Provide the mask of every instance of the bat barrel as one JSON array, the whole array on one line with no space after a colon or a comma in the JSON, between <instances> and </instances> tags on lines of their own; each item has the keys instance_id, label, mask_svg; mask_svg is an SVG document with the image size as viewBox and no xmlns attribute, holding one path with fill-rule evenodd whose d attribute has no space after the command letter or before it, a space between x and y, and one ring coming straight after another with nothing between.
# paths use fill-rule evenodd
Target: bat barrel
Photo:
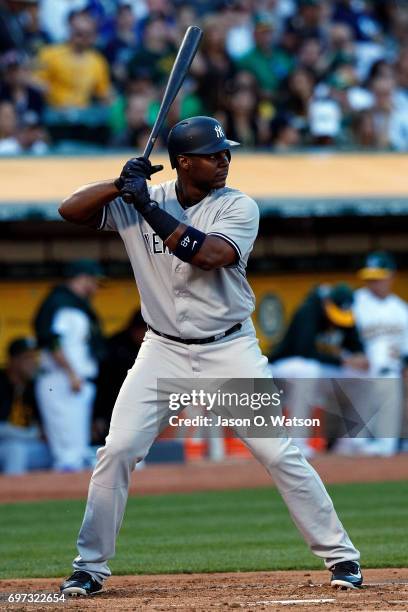
<instances>
[{"instance_id":1,"label":"bat barrel","mask_svg":"<svg viewBox=\"0 0 408 612\"><path fill-rule=\"evenodd\" d=\"M194 58L203 34L202 30L197 26L188 26L171 71L160 108L150 135L143 153L143 157L147 158L149 157L171 106L180 89Z\"/></svg>"}]
</instances>

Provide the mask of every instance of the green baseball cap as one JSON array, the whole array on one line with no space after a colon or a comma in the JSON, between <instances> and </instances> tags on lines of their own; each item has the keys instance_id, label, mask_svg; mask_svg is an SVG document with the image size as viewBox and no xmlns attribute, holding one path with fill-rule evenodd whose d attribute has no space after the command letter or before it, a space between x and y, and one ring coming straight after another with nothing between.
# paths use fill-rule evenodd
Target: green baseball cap
<instances>
[{"instance_id":1,"label":"green baseball cap","mask_svg":"<svg viewBox=\"0 0 408 612\"><path fill-rule=\"evenodd\" d=\"M28 337L19 337L10 342L7 350L9 357L17 357L26 352L36 350L37 347L34 338Z\"/></svg>"},{"instance_id":2,"label":"green baseball cap","mask_svg":"<svg viewBox=\"0 0 408 612\"><path fill-rule=\"evenodd\" d=\"M359 277L364 280L381 280L389 278L393 275L396 270L396 264L393 256L389 253L381 251L373 252L367 255L364 266L358 272Z\"/></svg>"},{"instance_id":3,"label":"green baseball cap","mask_svg":"<svg viewBox=\"0 0 408 612\"><path fill-rule=\"evenodd\" d=\"M324 308L327 318L334 324L340 327L352 327L355 322L352 310L353 299L353 291L346 283L339 283L328 289L326 295L323 294L324 299Z\"/></svg>"},{"instance_id":4,"label":"green baseball cap","mask_svg":"<svg viewBox=\"0 0 408 612\"><path fill-rule=\"evenodd\" d=\"M253 22L255 29L260 30L264 29L265 30L271 30L275 29L276 25L272 15L268 12L264 11L260 11L255 14L253 18Z\"/></svg>"},{"instance_id":5,"label":"green baseball cap","mask_svg":"<svg viewBox=\"0 0 408 612\"><path fill-rule=\"evenodd\" d=\"M64 275L68 278L73 278L77 276L83 275L87 275L102 278L104 277L104 271L101 265L97 261L89 259L81 259L68 263L64 270Z\"/></svg>"}]
</instances>

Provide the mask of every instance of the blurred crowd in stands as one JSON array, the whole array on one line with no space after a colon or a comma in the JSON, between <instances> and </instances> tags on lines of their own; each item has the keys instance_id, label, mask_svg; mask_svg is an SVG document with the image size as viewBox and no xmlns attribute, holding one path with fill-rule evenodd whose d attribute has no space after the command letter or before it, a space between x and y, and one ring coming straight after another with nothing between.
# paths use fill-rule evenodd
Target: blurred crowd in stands
<instances>
[{"instance_id":1,"label":"blurred crowd in stands","mask_svg":"<svg viewBox=\"0 0 408 612\"><path fill-rule=\"evenodd\" d=\"M204 114L215 116L223 123L230 138L238 140L246 147L286 152L308 146L408 151L408 3L404 0L194 0L0 0L0 154L9 155L27 152L42 154L50 150L78 150L85 144L97 147L142 148L155 118L166 81L187 25L198 24L204 29L204 37L188 78L169 115L161 144L165 145L166 131L177 121L188 116Z\"/></svg>"}]
</instances>

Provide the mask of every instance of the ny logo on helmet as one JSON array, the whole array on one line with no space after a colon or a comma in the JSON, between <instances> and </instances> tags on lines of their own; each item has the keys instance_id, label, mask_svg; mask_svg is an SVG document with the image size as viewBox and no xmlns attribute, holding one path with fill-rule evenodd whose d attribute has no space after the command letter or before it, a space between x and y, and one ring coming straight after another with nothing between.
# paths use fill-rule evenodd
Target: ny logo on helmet
<instances>
[{"instance_id":1,"label":"ny logo on helmet","mask_svg":"<svg viewBox=\"0 0 408 612\"><path fill-rule=\"evenodd\" d=\"M222 127L220 125L216 125L214 128L217 136L219 138L224 138L225 135L224 134Z\"/></svg>"}]
</instances>

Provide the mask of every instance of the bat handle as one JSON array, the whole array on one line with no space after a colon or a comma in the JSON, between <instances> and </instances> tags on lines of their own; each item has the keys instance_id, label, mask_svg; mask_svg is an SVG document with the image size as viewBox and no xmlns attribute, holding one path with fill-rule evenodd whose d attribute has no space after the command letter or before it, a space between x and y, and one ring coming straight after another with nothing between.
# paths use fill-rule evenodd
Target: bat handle
<instances>
[{"instance_id":1,"label":"bat handle","mask_svg":"<svg viewBox=\"0 0 408 612\"><path fill-rule=\"evenodd\" d=\"M124 192L121 196L122 200L127 204L132 204L133 202L132 194L128 193L129 192Z\"/></svg>"}]
</instances>

